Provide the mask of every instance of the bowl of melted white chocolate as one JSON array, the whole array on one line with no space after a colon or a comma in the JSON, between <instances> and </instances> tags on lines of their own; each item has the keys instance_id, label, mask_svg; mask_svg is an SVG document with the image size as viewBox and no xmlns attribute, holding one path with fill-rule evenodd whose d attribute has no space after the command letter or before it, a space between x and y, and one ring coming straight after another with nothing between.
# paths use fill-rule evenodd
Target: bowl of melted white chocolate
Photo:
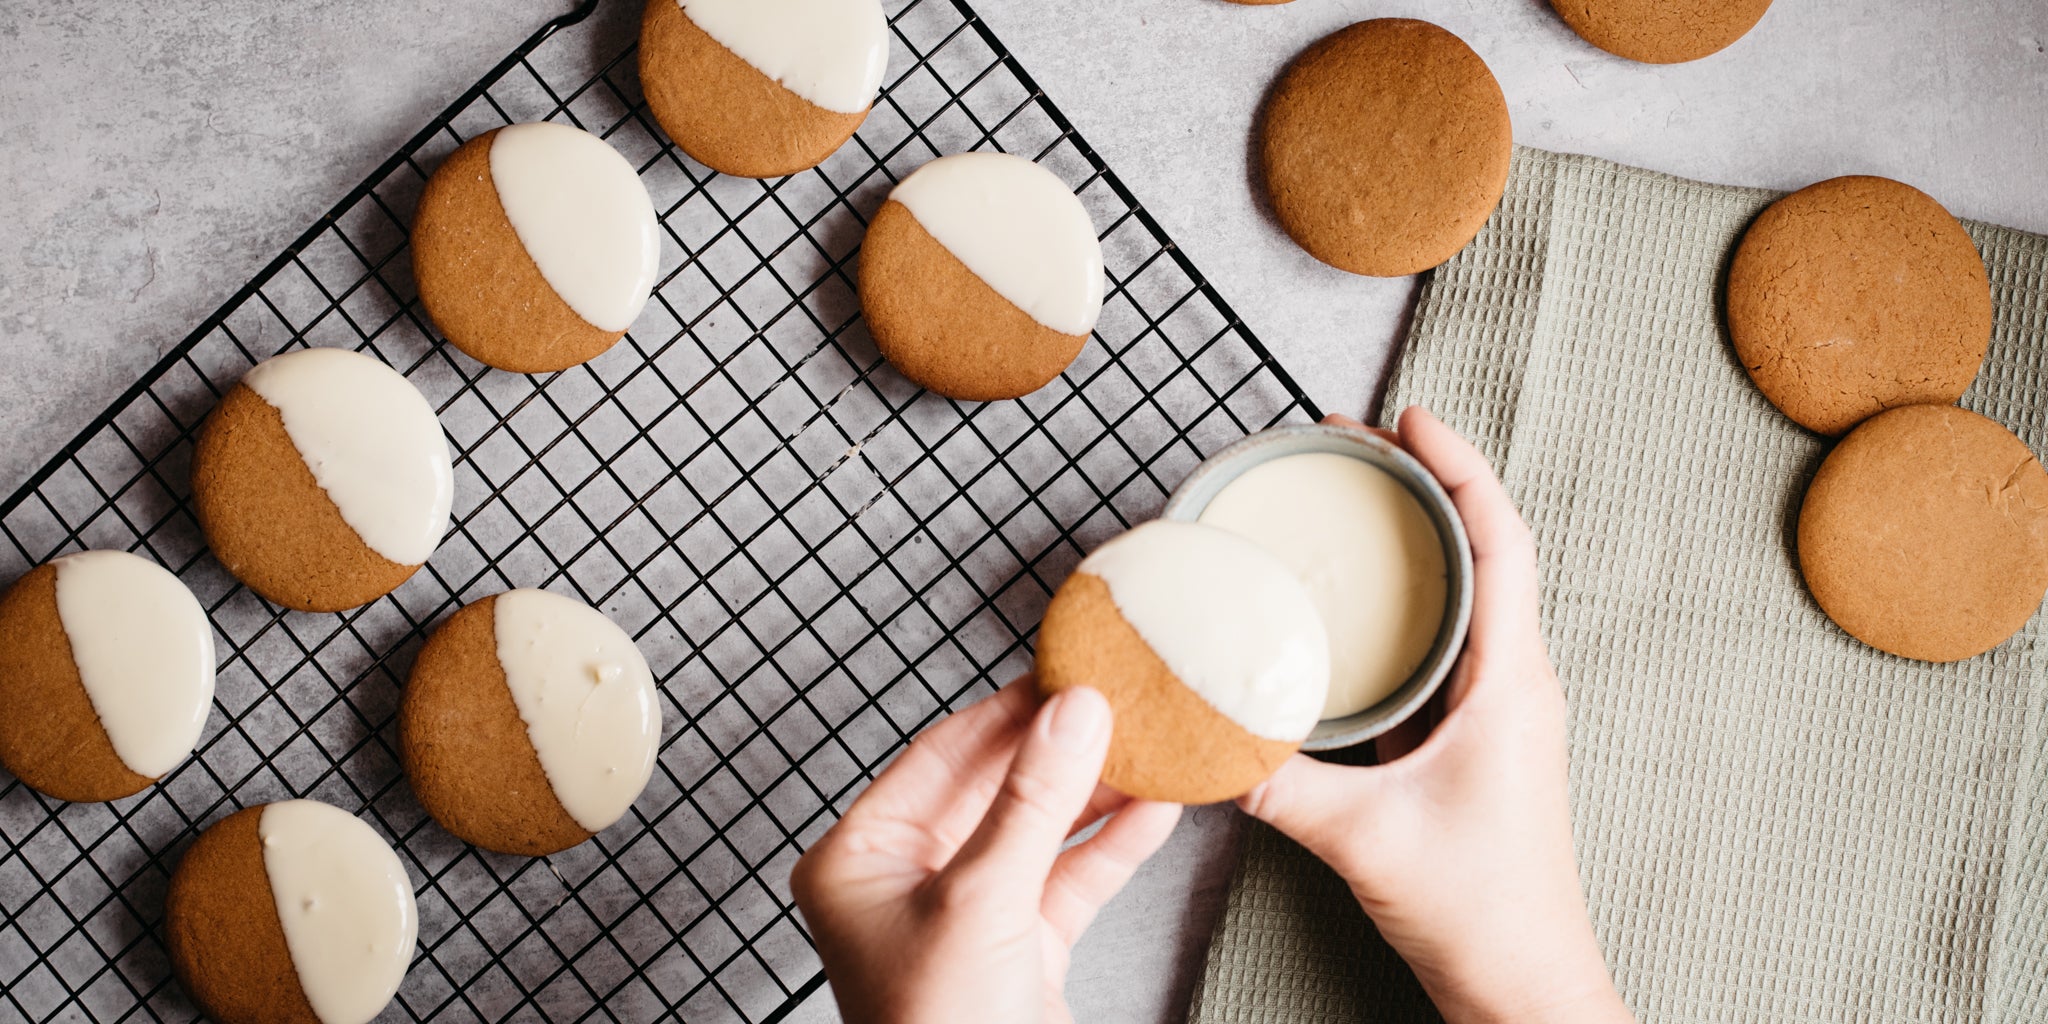
<instances>
[{"instance_id":1,"label":"bowl of melted white chocolate","mask_svg":"<svg viewBox=\"0 0 2048 1024\"><path fill-rule=\"evenodd\" d=\"M1472 562L1468 539L1454 505L1434 477L1400 447L1368 432L1334 426L1305 425L1274 428L1246 438L1203 462L1171 496L1161 516L1220 527L1248 538L1285 562L1306 583L1330 640L1330 684L1321 719L1302 749L1325 750L1354 745L1379 736L1416 712L1441 685L1462 649L1471 611Z\"/></svg>"}]
</instances>

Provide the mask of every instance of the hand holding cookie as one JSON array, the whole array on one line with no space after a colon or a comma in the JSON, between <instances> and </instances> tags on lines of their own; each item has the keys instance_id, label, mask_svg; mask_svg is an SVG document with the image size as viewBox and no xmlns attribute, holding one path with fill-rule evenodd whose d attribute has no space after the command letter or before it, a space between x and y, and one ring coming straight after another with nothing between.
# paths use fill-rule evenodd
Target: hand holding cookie
<instances>
[{"instance_id":1,"label":"hand holding cookie","mask_svg":"<svg viewBox=\"0 0 2048 1024\"><path fill-rule=\"evenodd\" d=\"M1427 412L1412 408L1401 417L1398 440L1441 481L1455 501L1471 537L1476 577L1474 612L1465 654L1447 684L1435 729L1416 718L1379 740L1379 766L1339 766L1296 755L1272 779L1239 801L1246 811L1280 829L1338 870L1384 937L1412 967L1447 1020L1630 1020L1609 979L1586 910L1575 865L1566 784L1565 701L1539 633L1536 566L1530 534L1482 454Z\"/></svg>"},{"instance_id":2,"label":"hand holding cookie","mask_svg":"<svg viewBox=\"0 0 2048 1024\"><path fill-rule=\"evenodd\" d=\"M1097 912L1165 840L1180 814L1176 805L1129 800L1097 785L1113 724L1109 704L1096 691L1077 687L1041 704L1028 677L925 731L800 860L791 877L791 889L813 936L845 1021L1067 1021L1062 992L1070 949ZM1095 835L1063 852L1066 839L1107 815L1110 819Z\"/></svg>"}]
</instances>

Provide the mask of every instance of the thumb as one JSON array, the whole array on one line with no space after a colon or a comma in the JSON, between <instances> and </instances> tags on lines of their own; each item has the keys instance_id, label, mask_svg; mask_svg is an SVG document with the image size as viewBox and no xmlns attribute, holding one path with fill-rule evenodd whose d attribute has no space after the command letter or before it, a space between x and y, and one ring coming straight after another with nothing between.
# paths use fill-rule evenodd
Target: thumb
<instances>
[{"instance_id":1,"label":"thumb","mask_svg":"<svg viewBox=\"0 0 2048 1024\"><path fill-rule=\"evenodd\" d=\"M1075 820L1083 813L1095 791L1110 740L1112 713L1107 700L1093 688L1077 687L1057 693L1038 710L985 817L942 875L947 882L975 886L983 882L1009 889L1022 880L1031 880L1031 902L1036 905L1041 882L1048 876Z\"/></svg>"},{"instance_id":2,"label":"thumb","mask_svg":"<svg viewBox=\"0 0 2048 1024\"><path fill-rule=\"evenodd\" d=\"M1336 765L1297 754L1284 763L1278 772L1238 800L1239 808L1279 830L1332 867L1349 882L1358 882L1367 871L1365 856L1380 845L1375 839L1387 825L1387 817L1393 806L1383 768Z\"/></svg>"}]
</instances>

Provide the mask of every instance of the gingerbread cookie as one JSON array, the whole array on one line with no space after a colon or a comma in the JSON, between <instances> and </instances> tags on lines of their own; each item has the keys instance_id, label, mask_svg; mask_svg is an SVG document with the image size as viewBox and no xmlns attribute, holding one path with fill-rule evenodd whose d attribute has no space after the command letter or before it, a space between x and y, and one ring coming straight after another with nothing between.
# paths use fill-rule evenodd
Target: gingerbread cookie
<instances>
[{"instance_id":1,"label":"gingerbread cookie","mask_svg":"<svg viewBox=\"0 0 2048 1024\"><path fill-rule=\"evenodd\" d=\"M722 173L755 178L781 177L818 165L839 148L862 123L881 86L889 54L889 31L880 0L648 0L644 12L639 52L640 78L650 108L665 132L693 159Z\"/></svg>"},{"instance_id":2,"label":"gingerbread cookie","mask_svg":"<svg viewBox=\"0 0 2048 1024\"><path fill-rule=\"evenodd\" d=\"M1353 273L1391 278L1416 273L1446 262L1474 238L1503 196L1512 152L1512 133L1505 96L1484 62L1460 38L1433 24L1405 18L1359 22L1325 37L1296 59L1274 87L1261 117L1260 167L1274 212L1286 232L1316 259Z\"/></svg>"},{"instance_id":3,"label":"gingerbread cookie","mask_svg":"<svg viewBox=\"0 0 2048 1024\"><path fill-rule=\"evenodd\" d=\"M1857 176L1826 180L1784 197L1764 211L1744 234L1729 271L1727 289L1728 326L1737 355L1767 399L1797 423L1829 436L1838 436L1876 412L1901 405L1956 402L1975 377L1987 352L1992 325L1992 299L1984 264L1965 230L1938 202L1909 186L1884 178Z\"/></svg>"},{"instance_id":4,"label":"gingerbread cookie","mask_svg":"<svg viewBox=\"0 0 2048 1024\"><path fill-rule=\"evenodd\" d=\"M401 759L422 806L450 832L469 843L500 852L541 856L579 844L621 818L648 783L658 751L662 719L650 670L629 636L600 612L574 599L539 590L519 589L469 604L448 619L429 639L412 669L400 715Z\"/></svg>"},{"instance_id":5,"label":"gingerbread cookie","mask_svg":"<svg viewBox=\"0 0 2048 1024\"><path fill-rule=\"evenodd\" d=\"M1843 439L1818 470L1807 492L1798 523L1799 560L1809 589L1823 610L1848 633L1879 650L1924 661L1945 662L1971 657L1998 645L2028 623L2048 589L2048 476L2026 444L1993 420L1949 405L1921 405L1893 409L1870 418Z\"/></svg>"},{"instance_id":6,"label":"gingerbread cookie","mask_svg":"<svg viewBox=\"0 0 2048 1024\"><path fill-rule=\"evenodd\" d=\"M191 465L194 511L216 557L230 572L265 599L300 611L340 611L364 604L402 585L427 560L448 527L454 481L449 448L432 408L407 379L371 356L341 349L315 348L279 355L251 369L210 414L197 439Z\"/></svg>"},{"instance_id":7,"label":"gingerbread cookie","mask_svg":"<svg viewBox=\"0 0 2048 1024\"><path fill-rule=\"evenodd\" d=\"M166 898L165 937L172 966L186 992L208 1017L220 1024L367 1024L387 1006L403 981L417 942L417 913L411 881L392 848L365 822L332 806L314 800L294 800L248 808L219 821L199 835L173 874Z\"/></svg>"},{"instance_id":8,"label":"gingerbread cookie","mask_svg":"<svg viewBox=\"0 0 2048 1024\"><path fill-rule=\"evenodd\" d=\"M63 801L107 801L137 793L182 763L195 747L212 706L215 678L213 629L192 593L173 574L143 557L116 551L91 551L64 556L29 572L0 597L0 764L32 788Z\"/></svg>"},{"instance_id":9,"label":"gingerbread cookie","mask_svg":"<svg viewBox=\"0 0 2048 1024\"><path fill-rule=\"evenodd\" d=\"M1697 60L1722 50L1747 34L1769 9L1771 0L1551 0L1552 6L1574 32L1603 51L1643 63L1666 64Z\"/></svg>"},{"instance_id":10,"label":"gingerbread cookie","mask_svg":"<svg viewBox=\"0 0 2048 1024\"><path fill-rule=\"evenodd\" d=\"M981 151L932 160L900 182L870 223L861 250L858 285L863 314L880 351L910 381L954 399L985 401L1019 397L1047 384L1073 362L1092 331L1103 301L1103 256L1092 220L1076 196L1052 172L1019 157Z\"/></svg>"},{"instance_id":11,"label":"gingerbread cookie","mask_svg":"<svg viewBox=\"0 0 2048 1024\"><path fill-rule=\"evenodd\" d=\"M605 352L624 335L646 304L659 272L660 232L650 196L630 163L602 139L571 126L542 122L497 128L463 144L433 173L422 196L410 237L419 296L438 328L459 350L492 367L523 373L553 372L581 364Z\"/></svg>"},{"instance_id":12,"label":"gingerbread cookie","mask_svg":"<svg viewBox=\"0 0 2048 1024\"><path fill-rule=\"evenodd\" d=\"M1102 782L1133 797L1198 804L1231 799L1248 791L1280 767L1314 728L1325 701L1330 669L1328 637L1309 592L1286 565L1251 542L1216 527L1157 520L1120 535L1087 556L1060 587L1044 615L1037 644L1036 679L1045 696L1076 686L1096 687L1109 700L1116 717Z\"/></svg>"}]
</instances>

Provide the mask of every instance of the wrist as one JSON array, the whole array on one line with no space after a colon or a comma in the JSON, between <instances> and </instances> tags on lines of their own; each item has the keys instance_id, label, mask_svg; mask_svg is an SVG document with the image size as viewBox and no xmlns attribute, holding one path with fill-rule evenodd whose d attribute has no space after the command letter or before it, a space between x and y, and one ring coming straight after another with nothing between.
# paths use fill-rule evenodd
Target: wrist
<instances>
[{"instance_id":1,"label":"wrist","mask_svg":"<svg viewBox=\"0 0 2048 1024\"><path fill-rule=\"evenodd\" d=\"M1513 1002L1489 1001L1484 1005L1441 1000L1432 992L1432 999L1447 1024L1634 1024L1635 1019L1610 984L1601 991L1591 991L1575 996L1553 996L1551 1001Z\"/></svg>"},{"instance_id":2,"label":"wrist","mask_svg":"<svg viewBox=\"0 0 2048 1024\"><path fill-rule=\"evenodd\" d=\"M1635 1020L1618 993L1596 948L1561 961L1542 965L1520 964L1526 970L1469 968L1454 975L1437 972L1417 972L1422 984L1448 1024L1619 1024Z\"/></svg>"},{"instance_id":3,"label":"wrist","mask_svg":"<svg viewBox=\"0 0 2048 1024\"><path fill-rule=\"evenodd\" d=\"M1434 1004L1449 1024L1491 1024L1495 1022L1599 1024L1632 1020L1616 990L1583 904L1568 906L1560 904L1543 911L1498 906L1479 920L1454 923L1462 915L1432 914L1429 928L1415 928L1412 916L1374 915L1382 933L1411 967Z\"/></svg>"}]
</instances>

